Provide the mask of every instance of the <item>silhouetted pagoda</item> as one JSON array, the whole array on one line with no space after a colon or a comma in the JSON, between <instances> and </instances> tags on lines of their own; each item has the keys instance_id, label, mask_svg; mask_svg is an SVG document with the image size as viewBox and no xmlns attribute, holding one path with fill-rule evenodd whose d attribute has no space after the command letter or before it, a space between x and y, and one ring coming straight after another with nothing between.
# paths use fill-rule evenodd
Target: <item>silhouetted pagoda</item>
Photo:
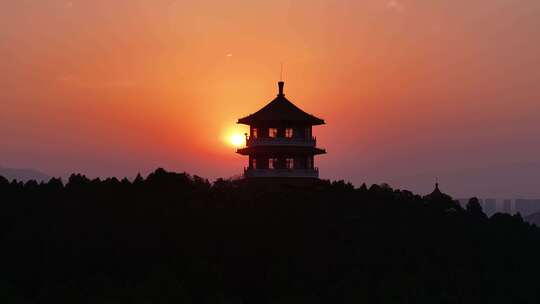
<instances>
[{"instance_id":1,"label":"silhouetted pagoda","mask_svg":"<svg viewBox=\"0 0 540 304\"><path fill-rule=\"evenodd\" d=\"M451 200L452 198L447 194L442 192L439 188L439 184L437 181L435 184L435 189L429 194L423 197L429 200L440 200L444 199Z\"/></svg>"},{"instance_id":2,"label":"silhouetted pagoda","mask_svg":"<svg viewBox=\"0 0 540 304\"><path fill-rule=\"evenodd\" d=\"M246 135L246 148L237 149L237 153L249 156L249 165L244 170L244 177L249 178L305 178L316 179L320 176L318 170L314 165L314 156L326 153L325 149L316 148L316 138L312 136L312 127L316 125L323 125L325 121L307 113L297 107L286 98L283 92L284 82L278 82L279 92L277 97L264 107L255 113L240 119L236 123L250 125L250 133Z\"/></svg>"}]
</instances>

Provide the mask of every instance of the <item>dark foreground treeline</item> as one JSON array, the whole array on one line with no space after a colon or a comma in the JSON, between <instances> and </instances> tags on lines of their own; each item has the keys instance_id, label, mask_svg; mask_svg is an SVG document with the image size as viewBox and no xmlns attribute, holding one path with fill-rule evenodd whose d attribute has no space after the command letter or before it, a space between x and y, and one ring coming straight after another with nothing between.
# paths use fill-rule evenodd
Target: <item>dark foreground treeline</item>
<instances>
[{"instance_id":1,"label":"dark foreground treeline","mask_svg":"<svg viewBox=\"0 0 540 304\"><path fill-rule=\"evenodd\" d=\"M79 175L72 176L66 184L54 179L45 184L9 182L0 177L0 303L367 303L540 303L540 230L523 222L520 217L498 214L488 219L474 202L465 210L447 196L423 198L406 191L393 190L387 186L355 187L342 182L322 182L308 187L250 185L237 182L221 181L211 184L200 178L158 170L145 179L127 180L91 180Z\"/></svg>"}]
</instances>

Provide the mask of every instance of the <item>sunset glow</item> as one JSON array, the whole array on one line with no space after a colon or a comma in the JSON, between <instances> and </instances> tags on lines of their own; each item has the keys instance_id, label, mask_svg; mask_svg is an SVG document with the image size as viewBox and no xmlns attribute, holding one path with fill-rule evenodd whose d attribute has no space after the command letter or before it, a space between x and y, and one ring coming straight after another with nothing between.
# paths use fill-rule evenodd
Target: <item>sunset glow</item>
<instances>
[{"instance_id":1,"label":"sunset glow","mask_svg":"<svg viewBox=\"0 0 540 304\"><path fill-rule=\"evenodd\" d=\"M240 147L244 145L245 141L245 136L241 134L233 134L231 135L230 136L230 144L235 147Z\"/></svg>"},{"instance_id":2,"label":"sunset glow","mask_svg":"<svg viewBox=\"0 0 540 304\"><path fill-rule=\"evenodd\" d=\"M385 182L423 193L431 190L434 177L439 175L449 190L464 189L457 194L502 197L515 195L540 196L540 187L522 181L540 180L540 140L530 130L540 130L540 87L536 83L540 76L540 40L536 39L540 25L540 1L473 0L469 1L367 0L190 1L148 0L116 1L51 0L47 1L2 1L0 5L0 54L1 82L0 99L0 167L33 167L54 176L65 176L75 171L94 176L133 176L162 167L178 171L194 171L211 179L238 174L245 161L230 148L243 144L245 130L236 127L237 119L256 112L276 96L281 64L284 63L285 96L303 110L323 116L328 124L316 129L316 137L329 152L318 160L322 178L346 179L356 184Z\"/></svg>"}]
</instances>

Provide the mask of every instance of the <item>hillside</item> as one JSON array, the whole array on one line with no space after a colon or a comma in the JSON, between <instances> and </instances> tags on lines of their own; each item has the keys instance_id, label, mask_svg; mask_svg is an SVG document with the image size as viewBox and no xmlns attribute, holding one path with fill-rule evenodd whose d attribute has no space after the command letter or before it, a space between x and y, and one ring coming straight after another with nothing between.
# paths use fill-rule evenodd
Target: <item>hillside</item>
<instances>
[{"instance_id":1,"label":"hillside","mask_svg":"<svg viewBox=\"0 0 540 304\"><path fill-rule=\"evenodd\" d=\"M42 186L36 183L16 184L0 178L1 206L0 233L3 249L0 253L0 296L3 303L498 303L539 303L540 293L535 280L540 269L540 231L517 216L497 214L488 219L474 202L463 209L447 195L422 197L407 191L392 189L386 185L354 187L348 183L321 181L308 187L270 186L220 180L212 184L199 177L169 172L159 169L145 178L139 177L133 181L112 179L90 180L80 175L72 175L67 183L54 179Z\"/></svg>"}]
</instances>

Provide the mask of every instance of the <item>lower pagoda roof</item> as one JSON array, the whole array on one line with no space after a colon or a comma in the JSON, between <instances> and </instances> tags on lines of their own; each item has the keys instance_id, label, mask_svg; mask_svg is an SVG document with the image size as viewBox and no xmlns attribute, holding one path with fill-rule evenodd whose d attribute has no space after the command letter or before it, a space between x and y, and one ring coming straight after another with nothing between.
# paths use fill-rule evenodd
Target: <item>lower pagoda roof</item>
<instances>
[{"instance_id":1,"label":"lower pagoda roof","mask_svg":"<svg viewBox=\"0 0 540 304\"><path fill-rule=\"evenodd\" d=\"M261 154L279 154L302 155L311 155L326 154L326 150L314 147L290 146L254 146L252 147L248 147L237 149L237 153L244 155Z\"/></svg>"}]
</instances>

